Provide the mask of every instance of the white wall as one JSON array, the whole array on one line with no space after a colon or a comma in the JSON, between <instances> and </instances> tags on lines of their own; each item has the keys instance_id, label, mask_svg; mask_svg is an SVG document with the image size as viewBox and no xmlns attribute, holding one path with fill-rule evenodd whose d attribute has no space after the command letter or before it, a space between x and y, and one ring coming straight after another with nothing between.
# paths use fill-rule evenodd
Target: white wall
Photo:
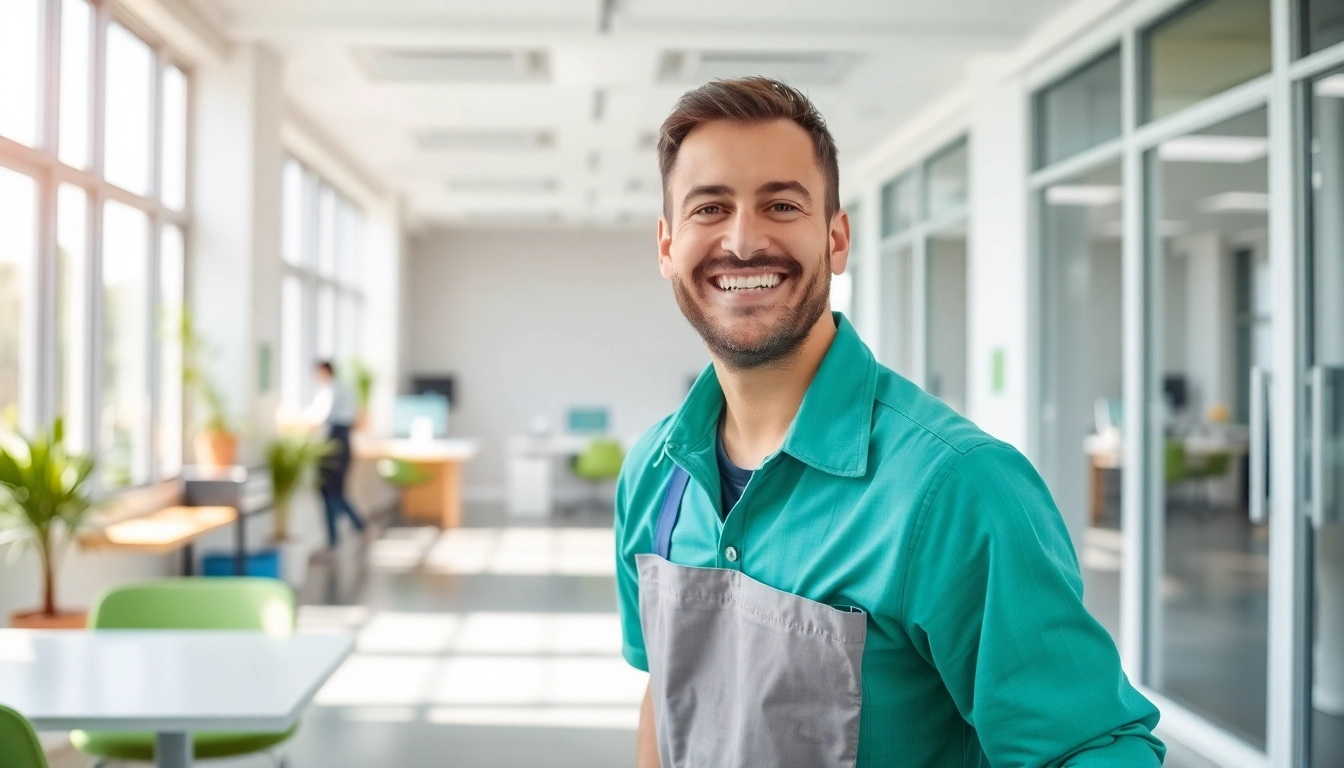
<instances>
[{"instance_id":1,"label":"white wall","mask_svg":"<svg viewBox=\"0 0 1344 768\"><path fill-rule=\"evenodd\" d=\"M680 405L690 381L710 360L699 338L679 312L670 285L658 274L653 226L639 230L440 231L419 238L413 246L409 272L411 325L407 372L455 374L458 399L450 418L450 433L480 439L483 451L464 469L464 483L473 498L500 498L505 478L504 445L508 436L525 434L535 415L544 414L554 429L563 429L567 406L576 405L608 406L613 434L635 436Z\"/></svg>"}]
</instances>

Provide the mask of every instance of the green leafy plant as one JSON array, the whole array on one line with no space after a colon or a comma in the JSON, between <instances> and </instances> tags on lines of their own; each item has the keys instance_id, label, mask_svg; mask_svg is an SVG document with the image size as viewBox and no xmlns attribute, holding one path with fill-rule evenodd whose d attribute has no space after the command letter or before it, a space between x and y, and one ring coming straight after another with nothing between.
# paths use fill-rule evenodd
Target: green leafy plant
<instances>
[{"instance_id":1,"label":"green leafy plant","mask_svg":"<svg viewBox=\"0 0 1344 768\"><path fill-rule=\"evenodd\" d=\"M55 581L59 558L84 527L93 503L87 484L95 464L90 457L69 454L64 448L64 422L58 418L49 429L30 438L16 432L7 434L0 441L0 530L17 543L11 553L16 555L31 545L37 550L43 575L43 598L41 613L50 616L58 615L55 600Z\"/></svg>"},{"instance_id":2,"label":"green leafy plant","mask_svg":"<svg viewBox=\"0 0 1344 768\"><path fill-rule=\"evenodd\" d=\"M186 388L196 393L206 410L205 432L228 433L234 432L222 393L209 375L205 365L206 360L214 354L214 348L196 330L190 314L185 310L181 312L178 324L179 339L182 348L183 382Z\"/></svg>"},{"instance_id":3,"label":"green leafy plant","mask_svg":"<svg viewBox=\"0 0 1344 768\"><path fill-rule=\"evenodd\" d=\"M358 402L359 412L367 412L371 399L372 390L375 382L375 374L362 359L356 358L350 361L349 367Z\"/></svg>"},{"instance_id":4,"label":"green leafy plant","mask_svg":"<svg viewBox=\"0 0 1344 768\"><path fill-rule=\"evenodd\" d=\"M288 539L290 506L294 494L310 480L311 471L322 459L335 451L338 447L334 442L304 434L280 435L268 445L267 459L272 475L275 536L278 540Z\"/></svg>"}]
</instances>

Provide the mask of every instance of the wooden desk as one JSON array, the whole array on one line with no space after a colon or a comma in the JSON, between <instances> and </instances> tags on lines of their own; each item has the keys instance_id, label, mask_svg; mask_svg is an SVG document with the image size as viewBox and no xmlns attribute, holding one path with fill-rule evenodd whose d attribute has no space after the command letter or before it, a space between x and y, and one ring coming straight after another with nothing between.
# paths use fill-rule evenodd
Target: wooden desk
<instances>
[{"instance_id":1,"label":"wooden desk","mask_svg":"<svg viewBox=\"0 0 1344 768\"><path fill-rule=\"evenodd\" d=\"M452 439L421 441L405 439L383 439L357 438L352 446L354 456L371 460L388 459L400 460L414 464L430 477L425 483L405 488L402 495L402 512L408 519L428 521L446 529L461 526L461 465L479 453L476 440Z\"/></svg>"},{"instance_id":2,"label":"wooden desk","mask_svg":"<svg viewBox=\"0 0 1344 768\"><path fill-rule=\"evenodd\" d=\"M168 553L181 549L183 553L183 575L191 575L194 569L193 542L205 534L234 523L238 516L236 508L220 506L202 507L171 506L143 516L122 520L81 535L81 542L90 548L127 550L158 554Z\"/></svg>"}]
</instances>

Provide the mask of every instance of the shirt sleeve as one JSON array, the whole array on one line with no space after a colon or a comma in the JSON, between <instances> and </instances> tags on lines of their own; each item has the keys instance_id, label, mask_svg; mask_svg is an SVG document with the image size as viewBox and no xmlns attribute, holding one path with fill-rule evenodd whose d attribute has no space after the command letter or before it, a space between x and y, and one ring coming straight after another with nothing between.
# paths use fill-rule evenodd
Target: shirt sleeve
<instances>
[{"instance_id":1,"label":"shirt sleeve","mask_svg":"<svg viewBox=\"0 0 1344 768\"><path fill-rule=\"evenodd\" d=\"M1109 633L1084 609L1078 562L1062 519L1040 477L1022 455L1007 445L991 443L973 448L954 463L925 503L912 543L902 595L903 620L914 643L937 670L961 714L976 731L989 762L996 766L1075 766L1079 768L1161 766L1166 747L1152 734L1160 713L1128 681Z\"/></svg>"},{"instance_id":2,"label":"shirt sleeve","mask_svg":"<svg viewBox=\"0 0 1344 768\"><path fill-rule=\"evenodd\" d=\"M334 394L331 386L323 386L317 391L311 404L304 414L304 421L315 426L326 425L331 415L334 403Z\"/></svg>"},{"instance_id":3,"label":"shirt sleeve","mask_svg":"<svg viewBox=\"0 0 1344 768\"><path fill-rule=\"evenodd\" d=\"M616 579L618 607L622 630L622 653L627 663L642 671L648 671L648 665L639 613L639 597L638 576L635 558L637 553L653 551L647 543L641 549L641 543L651 538L647 535L641 535L643 528L631 519L630 498L631 474L637 470L631 467L635 462L627 461L624 465L616 487L614 528L616 548Z\"/></svg>"}]
</instances>

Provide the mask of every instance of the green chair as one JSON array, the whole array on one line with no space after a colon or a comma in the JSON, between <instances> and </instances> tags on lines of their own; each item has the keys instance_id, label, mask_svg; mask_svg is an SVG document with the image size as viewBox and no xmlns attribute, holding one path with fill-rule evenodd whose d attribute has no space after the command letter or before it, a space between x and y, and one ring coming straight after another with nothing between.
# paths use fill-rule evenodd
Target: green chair
<instances>
[{"instance_id":1,"label":"green chair","mask_svg":"<svg viewBox=\"0 0 1344 768\"><path fill-rule=\"evenodd\" d=\"M1204 498L1206 506L1212 507L1212 484L1216 480L1227 475L1231 466L1231 454L1224 452L1208 454L1201 463L1193 466L1187 466L1187 480L1194 480L1203 481Z\"/></svg>"},{"instance_id":2,"label":"green chair","mask_svg":"<svg viewBox=\"0 0 1344 768\"><path fill-rule=\"evenodd\" d=\"M0 705L0 768L49 768L44 752L32 726L27 719L13 709Z\"/></svg>"},{"instance_id":3,"label":"green chair","mask_svg":"<svg viewBox=\"0 0 1344 768\"><path fill-rule=\"evenodd\" d=\"M295 619L295 596L287 584L270 578L170 578L140 582L112 588L99 597L89 617L90 629L210 629L253 630L280 636L293 634ZM112 760L154 761L155 734L131 732L97 732L77 730L70 734L71 743L81 751L98 759L96 766ZM227 757L265 751L289 739L297 729L297 724L283 733L202 732L193 734L194 759ZM271 751L272 762L283 768L285 759Z\"/></svg>"},{"instance_id":4,"label":"green chair","mask_svg":"<svg viewBox=\"0 0 1344 768\"><path fill-rule=\"evenodd\" d=\"M1168 440L1164 446L1164 471L1165 485L1170 488L1179 485L1188 479L1188 470L1185 447L1183 442L1179 440Z\"/></svg>"},{"instance_id":5,"label":"green chair","mask_svg":"<svg viewBox=\"0 0 1344 768\"><path fill-rule=\"evenodd\" d=\"M591 504L594 509L602 507L597 495L601 483L614 480L619 477L624 456L620 443L610 439L596 439L591 441L584 451L575 457L572 468L575 475L591 484L593 489Z\"/></svg>"}]
</instances>

